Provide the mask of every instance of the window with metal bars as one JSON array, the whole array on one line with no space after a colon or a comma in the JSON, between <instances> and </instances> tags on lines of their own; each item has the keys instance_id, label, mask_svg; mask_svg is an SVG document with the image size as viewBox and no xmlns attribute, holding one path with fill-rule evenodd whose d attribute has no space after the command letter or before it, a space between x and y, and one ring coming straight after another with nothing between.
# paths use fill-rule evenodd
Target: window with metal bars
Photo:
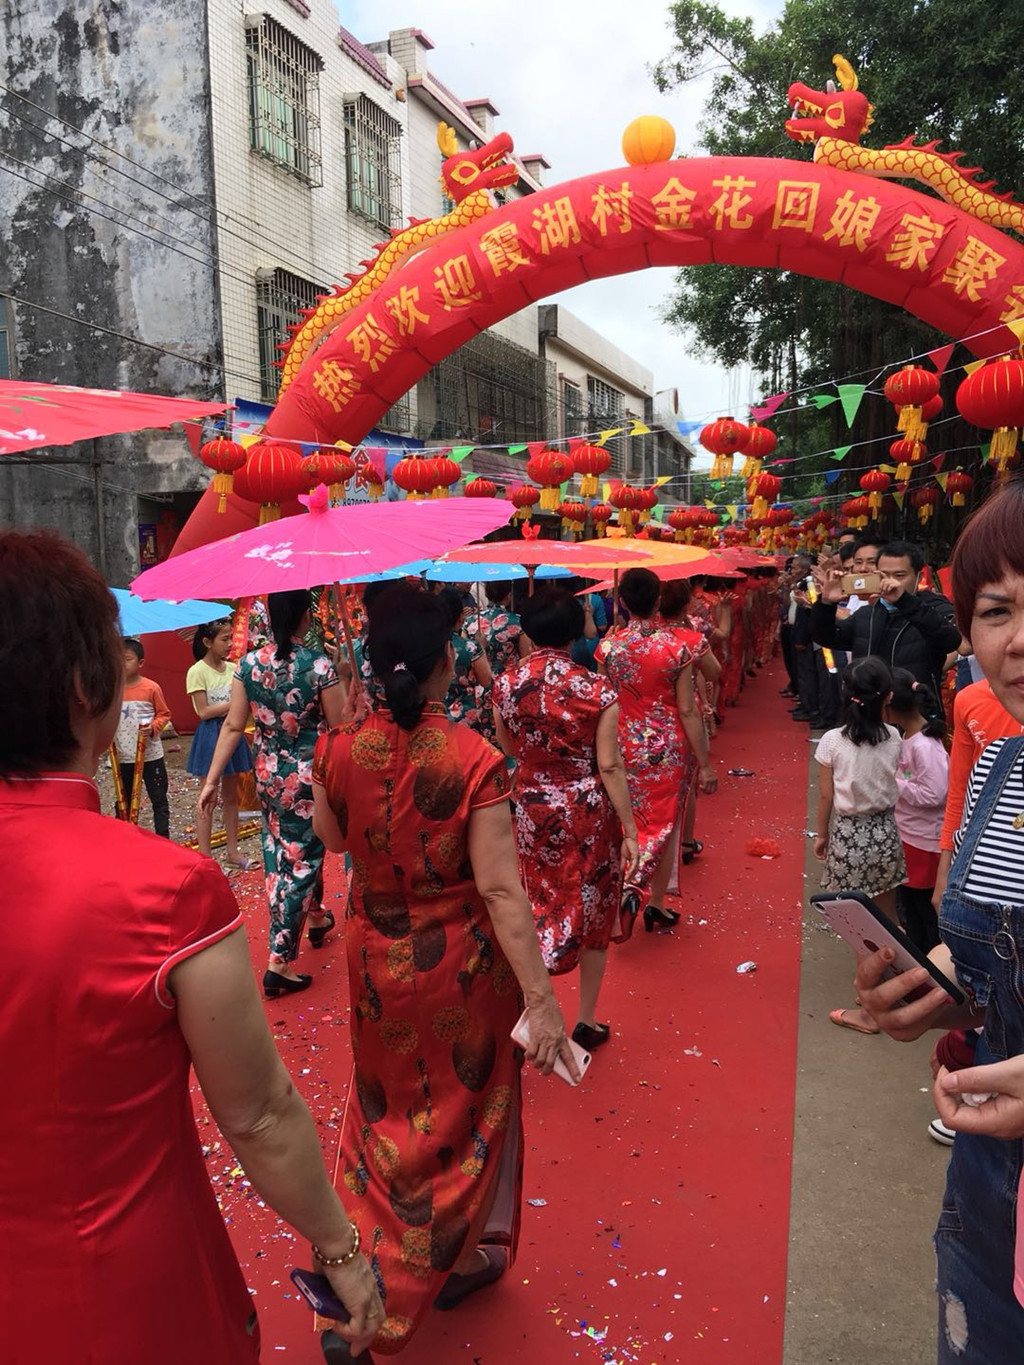
<instances>
[{"instance_id":1,"label":"window with metal bars","mask_svg":"<svg viewBox=\"0 0 1024 1365\"><path fill-rule=\"evenodd\" d=\"M261 396L264 401L276 401L280 384L280 371L276 364L281 358L280 344L289 341L288 326L300 321L304 310L316 306L318 296L329 293L328 289L279 268L265 278L261 275L257 276L256 291Z\"/></svg>"},{"instance_id":2,"label":"window with metal bars","mask_svg":"<svg viewBox=\"0 0 1024 1365\"><path fill-rule=\"evenodd\" d=\"M434 439L521 442L543 439L547 431L547 413L554 412L557 392L553 365L507 339L487 331L469 341L434 367L430 376L434 397L434 422L422 433Z\"/></svg>"},{"instance_id":3,"label":"window with metal bars","mask_svg":"<svg viewBox=\"0 0 1024 1365\"><path fill-rule=\"evenodd\" d=\"M400 226L402 221L402 200L399 144L401 125L365 95L351 95L344 99L345 146L349 209L385 229Z\"/></svg>"},{"instance_id":4,"label":"window with metal bars","mask_svg":"<svg viewBox=\"0 0 1024 1365\"><path fill-rule=\"evenodd\" d=\"M268 16L262 15L247 19L246 40L249 103L250 143L252 150L291 172L313 187L322 185L322 169L319 98L319 74L324 64L319 55L297 39L286 29Z\"/></svg>"},{"instance_id":5,"label":"window with metal bars","mask_svg":"<svg viewBox=\"0 0 1024 1365\"><path fill-rule=\"evenodd\" d=\"M407 434L411 431L411 408L410 397L407 393L395 403L384 415L378 423L381 429L392 433Z\"/></svg>"},{"instance_id":6,"label":"window with metal bars","mask_svg":"<svg viewBox=\"0 0 1024 1365\"><path fill-rule=\"evenodd\" d=\"M0 379L11 379L14 375L14 366L13 362L14 348L14 338L10 304L6 299L0 298Z\"/></svg>"},{"instance_id":7,"label":"window with metal bars","mask_svg":"<svg viewBox=\"0 0 1024 1365\"><path fill-rule=\"evenodd\" d=\"M622 425L623 395L615 388L595 376L588 375L587 382L588 409L587 424L589 432ZM612 458L611 472L623 474L624 446L621 438L610 438L604 446Z\"/></svg>"},{"instance_id":8,"label":"window with metal bars","mask_svg":"<svg viewBox=\"0 0 1024 1365\"><path fill-rule=\"evenodd\" d=\"M567 437L581 435L585 429L585 422L581 390L578 384L568 380L562 380L563 435Z\"/></svg>"}]
</instances>

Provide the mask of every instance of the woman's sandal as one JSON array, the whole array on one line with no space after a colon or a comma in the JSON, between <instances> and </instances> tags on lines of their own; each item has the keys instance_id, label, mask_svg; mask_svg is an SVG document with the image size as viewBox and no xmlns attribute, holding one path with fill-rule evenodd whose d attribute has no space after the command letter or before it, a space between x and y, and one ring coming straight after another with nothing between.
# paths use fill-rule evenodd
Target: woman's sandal
<instances>
[{"instance_id":1,"label":"woman's sandal","mask_svg":"<svg viewBox=\"0 0 1024 1365\"><path fill-rule=\"evenodd\" d=\"M228 866L235 872L246 872L254 870L259 866L258 860L247 858L249 857L241 856L234 860L228 860Z\"/></svg>"},{"instance_id":2,"label":"woman's sandal","mask_svg":"<svg viewBox=\"0 0 1024 1365\"><path fill-rule=\"evenodd\" d=\"M318 949L322 947L326 936L335 926L335 919L332 912L328 911L324 915L322 923L310 926L307 935L309 943L313 948Z\"/></svg>"},{"instance_id":3,"label":"woman's sandal","mask_svg":"<svg viewBox=\"0 0 1024 1365\"><path fill-rule=\"evenodd\" d=\"M870 1036L881 1032L877 1025L870 1029L850 1020L846 1017L854 1007L846 1007L832 1010L828 1016L831 1022L839 1027Z\"/></svg>"},{"instance_id":4,"label":"woman's sandal","mask_svg":"<svg viewBox=\"0 0 1024 1365\"><path fill-rule=\"evenodd\" d=\"M680 847L684 850L689 850L682 853L682 861L684 865L689 865L695 857L699 857L703 850L704 846L702 841L698 840L691 841L681 841Z\"/></svg>"},{"instance_id":5,"label":"woman's sandal","mask_svg":"<svg viewBox=\"0 0 1024 1365\"><path fill-rule=\"evenodd\" d=\"M434 1307L440 1311L448 1311L454 1308L467 1297L482 1288L495 1282L504 1275L508 1264L505 1251L492 1245L479 1248L487 1258L487 1265L479 1270L466 1275L450 1274L444 1285L434 1301Z\"/></svg>"}]
</instances>

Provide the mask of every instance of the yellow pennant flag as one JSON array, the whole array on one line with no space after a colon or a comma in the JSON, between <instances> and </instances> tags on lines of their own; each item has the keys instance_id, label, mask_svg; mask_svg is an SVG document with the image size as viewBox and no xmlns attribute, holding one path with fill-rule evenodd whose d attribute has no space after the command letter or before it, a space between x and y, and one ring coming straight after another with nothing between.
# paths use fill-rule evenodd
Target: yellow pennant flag
<instances>
[{"instance_id":1,"label":"yellow pennant flag","mask_svg":"<svg viewBox=\"0 0 1024 1365\"><path fill-rule=\"evenodd\" d=\"M659 487L670 481L673 476L658 476L655 481L655 487Z\"/></svg>"},{"instance_id":2,"label":"yellow pennant flag","mask_svg":"<svg viewBox=\"0 0 1024 1365\"><path fill-rule=\"evenodd\" d=\"M966 374L970 375L987 363L985 359L967 363L963 367Z\"/></svg>"},{"instance_id":3,"label":"yellow pennant flag","mask_svg":"<svg viewBox=\"0 0 1024 1365\"><path fill-rule=\"evenodd\" d=\"M944 493L946 492L948 476L948 473L937 473L935 476L937 482Z\"/></svg>"},{"instance_id":4,"label":"yellow pennant flag","mask_svg":"<svg viewBox=\"0 0 1024 1365\"><path fill-rule=\"evenodd\" d=\"M606 481L603 485L602 492L603 500L606 504L609 502L611 493L611 484Z\"/></svg>"},{"instance_id":5,"label":"yellow pennant flag","mask_svg":"<svg viewBox=\"0 0 1024 1365\"><path fill-rule=\"evenodd\" d=\"M1024 342L1024 317L1011 320L1007 320L1005 326L1012 331L1019 341Z\"/></svg>"},{"instance_id":6,"label":"yellow pennant flag","mask_svg":"<svg viewBox=\"0 0 1024 1365\"><path fill-rule=\"evenodd\" d=\"M259 435L247 434L240 434L238 440L239 444L246 449L261 439Z\"/></svg>"},{"instance_id":7,"label":"yellow pennant flag","mask_svg":"<svg viewBox=\"0 0 1024 1365\"><path fill-rule=\"evenodd\" d=\"M738 514L738 504L736 505L727 505L725 510L726 510L731 521L735 521Z\"/></svg>"},{"instance_id":8,"label":"yellow pennant flag","mask_svg":"<svg viewBox=\"0 0 1024 1365\"><path fill-rule=\"evenodd\" d=\"M888 464L882 464L878 466L879 470L888 474L895 474L896 470L896 467Z\"/></svg>"},{"instance_id":9,"label":"yellow pennant flag","mask_svg":"<svg viewBox=\"0 0 1024 1365\"><path fill-rule=\"evenodd\" d=\"M622 433L624 429L621 427L610 429L601 432L596 444L603 447L607 440Z\"/></svg>"},{"instance_id":10,"label":"yellow pennant flag","mask_svg":"<svg viewBox=\"0 0 1024 1365\"><path fill-rule=\"evenodd\" d=\"M716 505L713 500L705 500L704 506L710 509L714 509Z\"/></svg>"},{"instance_id":11,"label":"yellow pennant flag","mask_svg":"<svg viewBox=\"0 0 1024 1365\"><path fill-rule=\"evenodd\" d=\"M645 434L650 434L650 428L641 421L635 421L632 429L629 433L630 437L634 437L641 436Z\"/></svg>"}]
</instances>

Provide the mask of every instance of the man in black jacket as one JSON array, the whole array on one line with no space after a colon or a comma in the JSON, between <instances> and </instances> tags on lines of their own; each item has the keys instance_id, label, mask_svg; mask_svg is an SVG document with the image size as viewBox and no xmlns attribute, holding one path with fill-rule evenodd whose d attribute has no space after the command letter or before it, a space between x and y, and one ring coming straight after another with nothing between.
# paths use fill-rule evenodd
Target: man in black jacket
<instances>
[{"instance_id":1,"label":"man in black jacket","mask_svg":"<svg viewBox=\"0 0 1024 1365\"><path fill-rule=\"evenodd\" d=\"M848 652L854 660L871 655L881 658L888 666L908 669L919 683L928 685L939 698L946 659L960 647L960 633L954 622L952 604L934 592L916 590L925 559L919 547L909 542L893 541L883 547L877 560L881 582L879 595L871 599L869 604L845 620L836 620L837 607L843 597L842 568L835 560L820 562L814 572L820 599L811 607L810 636L819 645Z\"/></svg>"}]
</instances>

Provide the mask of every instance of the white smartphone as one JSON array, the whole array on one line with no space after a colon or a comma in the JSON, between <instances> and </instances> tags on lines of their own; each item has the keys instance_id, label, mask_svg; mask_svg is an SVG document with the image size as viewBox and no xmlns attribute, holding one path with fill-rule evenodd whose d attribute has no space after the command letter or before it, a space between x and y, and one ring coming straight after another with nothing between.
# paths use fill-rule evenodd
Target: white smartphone
<instances>
[{"instance_id":1,"label":"white smartphone","mask_svg":"<svg viewBox=\"0 0 1024 1365\"><path fill-rule=\"evenodd\" d=\"M824 919L853 949L859 960L885 946L894 952L894 960L883 979L887 980L903 972L922 966L929 972L935 985L941 986L957 1005L965 1003L964 992L938 968L907 937L901 928L892 921L863 892L852 890L835 893L815 893L809 898ZM926 992L927 987L923 986L906 998L914 999Z\"/></svg>"},{"instance_id":2,"label":"white smartphone","mask_svg":"<svg viewBox=\"0 0 1024 1365\"><path fill-rule=\"evenodd\" d=\"M528 1048L530 1041L528 1009L522 1013L511 1033L512 1040L524 1048ZM568 1041L582 1079L590 1065L593 1055L582 1048L570 1038ZM568 1084L575 1087L578 1083L573 1080L563 1060L558 1056L552 1071Z\"/></svg>"}]
</instances>

